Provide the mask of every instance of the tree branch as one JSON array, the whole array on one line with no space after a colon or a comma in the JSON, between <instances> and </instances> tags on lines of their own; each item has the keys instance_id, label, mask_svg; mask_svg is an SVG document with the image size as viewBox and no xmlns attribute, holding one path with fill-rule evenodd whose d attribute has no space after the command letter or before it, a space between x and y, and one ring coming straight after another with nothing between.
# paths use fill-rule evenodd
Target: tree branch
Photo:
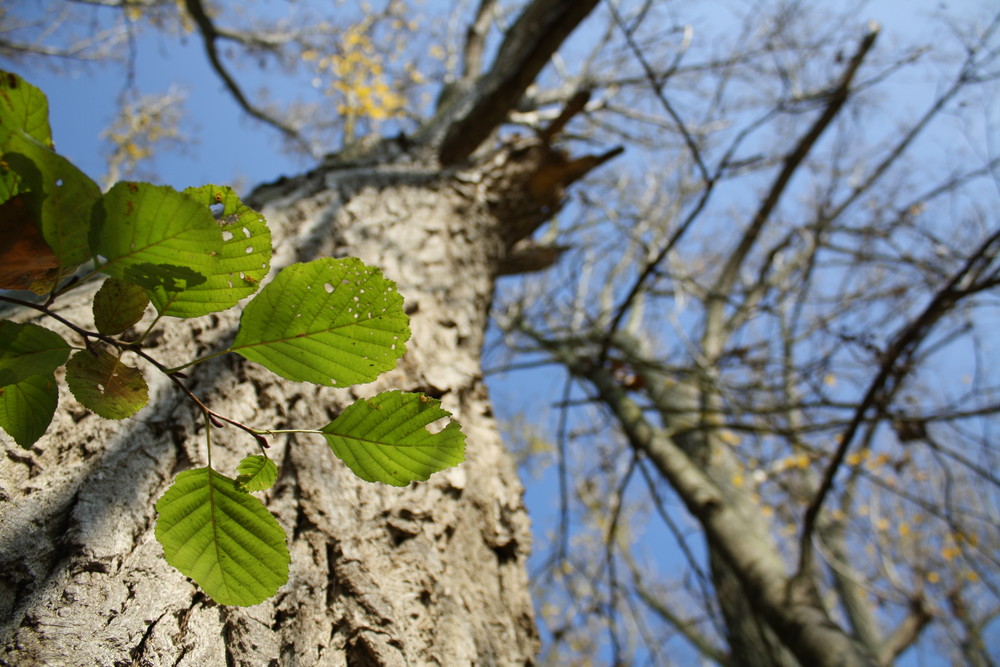
<instances>
[{"instance_id":1,"label":"tree branch","mask_svg":"<svg viewBox=\"0 0 1000 667\"><path fill-rule=\"evenodd\" d=\"M899 332L882 356L882 362L876 375L841 436L839 445L828 463L819 486L804 516L800 542L799 575L810 570L814 554L812 540L820 510L826 498L832 490L834 479L842 464L858 430L865 421L865 415L872 406L883 406L894 386L909 371L907 362L910 356L928 336L936 323L956 306L961 299L981 291L983 286L970 282L987 270L1000 252L1000 228L983 242L962 266L935 295L922 312Z\"/></svg>"},{"instance_id":2,"label":"tree branch","mask_svg":"<svg viewBox=\"0 0 1000 667\"><path fill-rule=\"evenodd\" d=\"M475 20L467 27L463 66L462 79L470 80L480 75L482 71L482 60L486 36L491 22L495 0L482 0L477 10Z\"/></svg>"},{"instance_id":3,"label":"tree branch","mask_svg":"<svg viewBox=\"0 0 1000 667\"><path fill-rule=\"evenodd\" d=\"M607 369L594 365L590 359L580 358L567 344L544 340L524 328L525 333L532 336L575 375L586 379L596 388L601 400L615 416L631 447L647 456L703 527L709 542L717 549L737 576L748 598L788 649L804 664L820 666L847 665L876 666L876 659L832 621L801 579L787 577L780 554L755 533L746 529L746 517L728 503L724 493L703 469L692 460L670 436L654 426L644 417L642 408L627 395Z\"/></svg>"},{"instance_id":4,"label":"tree branch","mask_svg":"<svg viewBox=\"0 0 1000 667\"><path fill-rule=\"evenodd\" d=\"M238 104L247 114L281 131L284 135L294 141L309 154L313 154L311 148L295 129L253 105L246 97L221 60L216 45L216 40L223 36L214 24L204 8L201 0L185 0L185 7L201 33L204 43L205 49L211 65L223 82L226 88L234 98Z\"/></svg>"},{"instance_id":5,"label":"tree branch","mask_svg":"<svg viewBox=\"0 0 1000 667\"><path fill-rule=\"evenodd\" d=\"M718 338L714 330L721 321L721 315L725 300L738 276L740 269L793 176L817 142L847 101L853 79L863 60L874 44L880 30L874 24L862 40L837 86L829 93L828 102L821 115L801 138L791 152L786 155L783 166L736 249L729 257L713 287L709 301L705 335L707 343ZM717 345L708 344L706 348L709 358L713 357Z\"/></svg>"},{"instance_id":6,"label":"tree branch","mask_svg":"<svg viewBox=\"0 0 1000 667\"><path fill-rule=\"evenodd\" d=\"M433 138L439 132L444 135L437 152L443 165L448 165L460 162L476 150L505 118L566 38L591 13L599 0L533 0L506 34L490 71L479 78L464 95L427 129Z\"/></svg>"}]
</instances>

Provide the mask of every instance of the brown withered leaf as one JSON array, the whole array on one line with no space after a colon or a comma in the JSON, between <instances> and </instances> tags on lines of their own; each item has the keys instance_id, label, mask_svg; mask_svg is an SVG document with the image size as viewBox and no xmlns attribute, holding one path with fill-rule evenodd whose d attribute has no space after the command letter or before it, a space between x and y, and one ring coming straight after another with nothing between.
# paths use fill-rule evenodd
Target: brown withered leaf
<instances>
[{"instance_id":1,"label":"brown withered leaf","mask_svg":"<svg viewBox=\"0 0 1000 667\"><path fill-rule=\"evenodd\" d=\"M50 285L55 279L58 271L59 263L51 249L42 237L37 224L21 195L15 195L0 205L0 289L37 289L43 285Z\"/></svg>"}]
</instances>

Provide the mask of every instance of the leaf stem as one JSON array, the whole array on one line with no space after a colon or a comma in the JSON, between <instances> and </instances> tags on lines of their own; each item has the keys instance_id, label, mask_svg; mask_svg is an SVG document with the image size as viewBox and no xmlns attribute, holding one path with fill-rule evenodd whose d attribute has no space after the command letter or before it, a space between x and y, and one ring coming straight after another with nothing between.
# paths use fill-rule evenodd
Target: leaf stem
<instances>
[{"instance_id":1,"label":"leaf stem","mask_svg":"<svg viewBox=\"0 0 1000 667\"><path fill-rule=\"evenodd\" d=\"M263 435L270 431L256 429L224 416L212 410L186 386L177 374L179 370L221 355L229 351L227 349L202 357L177 368L169 369L135 343L121 341L114 337L85 329L49 309L47 305L35 303L21 299L0 294L0 302L5 302L36 310L60 322L82 337L87 345L90 339L96 339L106 343L122 352L130 351L146 361L168 377L202 412L207 422L219 426L219 422L228 423L244 431L253 437L264 450L269 446Z\"/></svg>"},{"instance_id":2,"label":"leaf stem","mask_svg":"<svg viewBox=\"0 0 1000 667\"><path fill-rule=\"evenodd\" d=\"M221 356L231 351L230 347L197 358L179 366L167 369L160 369L169 374L173 374L195 365Z\"/></svg>"}]
</instances>

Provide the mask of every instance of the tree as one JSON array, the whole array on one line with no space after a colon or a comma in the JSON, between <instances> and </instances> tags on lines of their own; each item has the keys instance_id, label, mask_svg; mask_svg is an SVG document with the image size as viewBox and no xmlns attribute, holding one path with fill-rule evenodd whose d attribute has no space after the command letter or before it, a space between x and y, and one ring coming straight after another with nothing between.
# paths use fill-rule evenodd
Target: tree
<instances>
[{"instance_id":1,"label":"tree","mask_svg":"<svg viewBox=\"0 0 1000 667\"><path fill-rule=\"evenodd\" d=\"M878 56L879 27L861 29L790 6L780 13L741 17L741 39L730 45L704 21L687 27L717 49L680 50L667 69L653 68L651 24L617 15L638 79L651 92L629 110L674 133L651 139L640 165L656 164L669 149L680 155L652 178L644 168L618 178L619 197L583 195L593 208L581 212L559 241L585 249L566 271L514 293L499 310L507 345L537 364L556 364L568 371L558 434L528 430L535 455L556 452L562 491L556 540L537 578L542 614L555 639L551 655L587 657L602 633L620 665L644 656L669 664L669 646L679 646L722 665L889 664L927 635L948 641L957 661L989 665L988 629L997 616L995 502L994 449L987 434L996 414L995 378L986 370L997 285L1000 230L992 213L997 159L991 152L949 158L930 150L919 169L909 160L929 134L943 142L949 110L962 109L995 84L997 16L958 32L961 46L932 95L882 128L871 91L919 56L915 50L893 59ZM639 536L653 530L684 554L680 565ZM852 27L817 31L817 25Z\"/></svg>"},{"instance_id":2,"label":"tree","mask_svg":"<svg viewBox=\"0 0 1000 667\"><path fill-rule=\"evenodd\" d=\"M199 419L167 384L152 386L152 406L123 429L70 410L29 454L9 445L3 468L4 659L14 664L120 662L422 664L525 664L538 648L525 567L530 536L516 473L497 432L480 359L497 277L561 264L547 274L515 283L496 311L508 350L566 370L565 427L556 435L567 520L536 585L554 664L594 656L602 634L619 665L641 658L667 663L671 636L718 664L886 664L935 626L947 631L969 660L988 660L982 639L997 608L995 544L982 494L995 494L988 429L996 409L995 384L984 371L963 394L960 383L928 381L937 358L963 345L983 356L997 246L992 156L919 171L907 159L929 127L994 82L996 18L954 26L961 61L924 115L901 119L903 129L867 125L879 86L924 57L906 49L880 56L878 32L848 20L824 20L796 4L755 5L745 16L713 11L708 18L739 38L698 41L706 27L665 3L534 0L506 8L491 0L467 8L438 102L412 133L384 139L358 138L400 107L373 79L371 35L409 10L389 1L349 29L315 22L293 29L232 29L227 12L190 0L182 5L123 3L121 30L91 35L62 54L126 43L138 19L195 35L223 83L246 112L318 158L337 136L345 147L306 173L256 188L249 199L272 222L278 265L323 256L357 255L395 280L409 305L413 338L400 368L365 391L391 387L424 391L454 413L468 436L467 464L404 491L361 484L300 437L274 442L282 474L267 504L291 534L292 579L274 600L246 610L215 606L163 562L152 533L153 504L174 472L203 460ZM219 359L194 372L187 385L217 410L247 423L281 426L337 414L354 395L275 381L251 365ZM223 46L261 58L300 59L331 75L336 113L271 108L241 88ZM650 512L676 534L690 576L662 580L635 535ZM167 328L158 356L181 363L193 334L203 353L223 345L236 323L222 315ZM542 68L591 12L606 21L548 70ZM599 170L619 149L569 153L553 143L572 140L627 145L626 156ZM127 124L114 138L125 156L143 148L144 125ZM239 460L239 435L221 431L215 457ZM3 52L21 58L53 47L9 38ZM931 211L967 219L946 235L928 220ZM566 207L567 186L592 172L576 203ZM394 94L413 94L414 73L403 72ZM481 65L492 38L499 42L489 68ZM898 530L880 527L891 506ZM597 542L574 551L570 536ZM526 137L501 129L519 123Z\"/></svg>"},{"instance_id":3,"label":"tree","mask_svg":"<svg viewBox=\"0 0 1000 667\"><path fill-rule=\"evenodd\" d=\"M273 266L323 256L355 255L393 276L411 309L409 355L384 386L416 388L438 398L454 412L471 442L465 467L403 492L358 482L306 443L289 438L272 446L283 473L267 504L291 533L292 570L289 583L276 598L250 610L218 607L164 564L152 534L153 505L173 472L204 460L197 435L202 426L178 393L154 384L145 414L122 427L68 410L54 423L49 436L31 453L10 452L4 468L5 659L9 664L176 663L345 662L349 664L516 664L530 662L538 646L524 566L530 535L513 464L501 445L483 384L479 356L495 277L508 247L545 218L529 188L531 175L554 151L545 141L527 141L469 161L549 58L595 3L541 1L530 3L506 34L496 66L482 74L469 72L467 92L439 111L413 145L389 139L333 156L305 175L259 188L248 199L267 216L277 242ZM349 397L272 380L246 364L211 363L191 375L187 385L214 409L242 421L277 425L339 411ZM181 363L187 338L207 350L231 334L236 321L226 315L171 327L157 353L163 363ZM186 4L212 58L218 31L199 2ZM220 436L213 458L239 457L237 445ZM492 205L497 200L518 201L512 209ZM531 152L519 161L508 158L514 150Z\"/></svg>"}]
</instances>

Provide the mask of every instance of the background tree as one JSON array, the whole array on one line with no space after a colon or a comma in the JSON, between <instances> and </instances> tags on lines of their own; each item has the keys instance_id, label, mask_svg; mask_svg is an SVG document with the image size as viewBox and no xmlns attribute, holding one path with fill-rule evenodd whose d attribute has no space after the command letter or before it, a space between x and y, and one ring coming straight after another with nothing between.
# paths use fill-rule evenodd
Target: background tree
<instances>
[{"instance_id":1,"label":"background tree","mask_svg":"<svg viewBox=\"0 0 1000 667\"><path fill-rule=\"evenodd\" d=\"M495 431L479 358L496 276L557 265L546 274L509 283L502 291L493 368L556 363L568 381L551 428L529 414L520 461L532 474L554 461L562 521L542 548L535 584L549 662L691 662L695 655L723 664L887 664L925 637L975 663L989 664L988 629L998 610L995 449L990 437L998 404L991 366L997 272L996 159L990 150L998 18L975 6L941 16L932 40L896 45L894 26L867 27L860 5L820 10L800 3L528 2L456 3L419 31L416 8L391 0L357 17L269 19L266 10L187 2L58 3L4 14L3 53L26 63L38 53L79 58L124 56L125 106L136 100L129 46L154 29L200 41L218 78L242 109L321 164L302 175L257 188L250 198L276 226L276 265L323 255L355 254L395 278L412 309L413 349L385 385L439 395L469 434L468 464L401 493L360 485L303 442L280 442L285 471L268 504L292 534L293 578L274 601L245 611L215 607L164 565L151 538L152 502L175 471L200 460L197 418L167 387L125 432L72 412L30 455L8 445L3 469L4 646L16 664L78 656L83 661L291 662L517 664L530 661L537 644L524 572L529 533L514 473ZM337 414L344 397L265 379L245 364L218 362L190 379L191 387L243 421L282 424L322 411ZM323 97L280 105L240 83L244 63L307 76ZM162 106L109 134L119 155L137 157L170 126ZM235 322L211 317L165 336L167 361L193 330L206 351L226 340ZM897 85L919 82L923 99L900 106ZM619 152L628 149L565 199L567 186ZM387 122L407 135L380 141L374 135ZM594 18L557 53L567 36L591 13Z\"/></svg>"}]
</instances>

